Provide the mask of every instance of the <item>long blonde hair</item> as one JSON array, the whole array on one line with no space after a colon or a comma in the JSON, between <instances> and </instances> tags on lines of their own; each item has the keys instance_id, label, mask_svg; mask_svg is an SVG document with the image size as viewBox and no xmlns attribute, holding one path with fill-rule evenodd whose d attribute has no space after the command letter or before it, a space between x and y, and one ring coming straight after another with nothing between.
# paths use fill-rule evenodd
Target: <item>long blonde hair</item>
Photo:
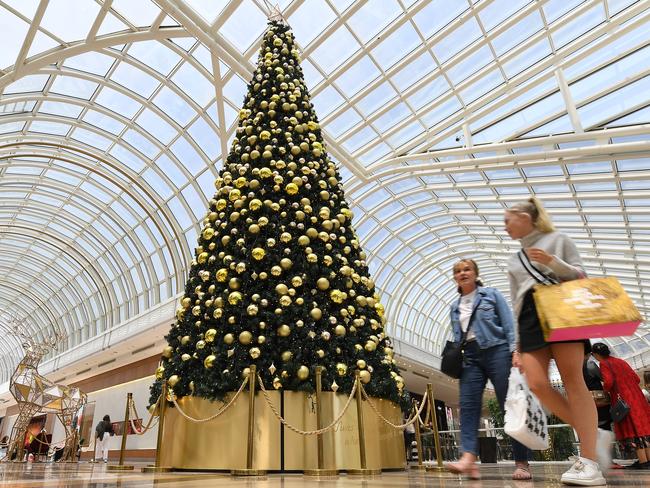
<instances>
[{"instance_id":1,"label":"long blonde hair","mask_svg":"<svg viewBox=\"0 0 650 488\"><path fill-rule=\"evenodd\" d=\"M507 209L508 212L517 213L524 213L530 216L534 226L539 232L547 233L555 231L555 228L550 217L546 211L541 201L535 197L529 197L526 201L517 203Z\"/></svg>"}]
</instances>

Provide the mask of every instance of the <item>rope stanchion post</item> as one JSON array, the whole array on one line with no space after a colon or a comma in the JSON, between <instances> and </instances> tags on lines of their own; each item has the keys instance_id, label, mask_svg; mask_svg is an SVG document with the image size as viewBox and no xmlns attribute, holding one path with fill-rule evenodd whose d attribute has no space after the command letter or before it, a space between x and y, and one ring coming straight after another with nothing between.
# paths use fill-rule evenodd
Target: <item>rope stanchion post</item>
<instances>
[{"instance_id":1,"label":"rope stanchion post","mask_svg":"<svg viewBox=\"0 0 650 488\"><path fill-rule=\"evenodd\" d=\"M432 426L433 436L435 448L437 466L431 466L427 467L427 471L431 471L440 473L444 472L439 435L435 402L432 389L432 383L427 383L427 395L430 407L430 413L431 411L430 419Z\"/></svg>"},{"instance_id":2,"label":"rope stanchion post","mask_svg":"<svg viewBox=\"0 0 650 488\"><path fill-rule=\"evenodd\" d=\"M418 464L411 466L411 469L425 472L426 468L423 464L423 458L422 441L420 425L419 421L416 420L414 423L415 427L415 437L417 445L418 460ZM414 415L418 416L418 405L416 400L413 400L413 407Z\"/></svg>"},{"instance_id":3,"label":"rope stanchion post","mask_svg":"<svg viewBox=\"0 0 650 488\"><path fill-rule=\"evenodd\" d=\"M324 456L323 433L319 433L317 436L317 450L318 468L306 470L302 473L307 476L338 476L338 470L334 469L324 469ZM320 432L322 428L322 408L321 404L322 398L322 366L317 366L315 371L316 385L316 414L317 428Z\"/></svg>"},{"instance_id":4,"label":"rope stanchion post","mask_svg":"<svg viewBox=\"0 0 650 488\"><path fill-rule=\"evenodd\" d=\"M97 437L93 432L93 446L92 457L89 463L95 463L99 462L96 460L96 445Z\"/></svg>"},{"instance_id":5,"label":"rope stanchion post","mask_svg":"<svg viewBox=\"0 0 650 488\"><path fill-rule=\"evenodd\" d=\"M249 389L249 404L248 427L247 460L246 469L242 469L232 470L231 473L235 476L262 476L266 475L266 470L258 469L253 468L254 437L255 393L256 378L257 372L254 364L249 367L248 381Z\"/></svg>"},{"instance_id":6,"label":"rope stanchion post","mask_svg":"<svg viewBox=\"0 0 650 488\"><path fill-rule=\"evenodd\" d=\"M129 416L130 408L132 400L132 393L128 392L127 395L127 399L125 411L125 415L123 425L122 441L121 444L120 453L119 464L115 465L108 465L107 468L108 471L120 471L133 470L135 466L131 465L124 465L124 459L125 451L129 428Z\"/></svg>"},{"instance_id":7,"label":"rope stanchion post","mask_svg":"<svg viewBox=\"0 0 650 488\"><path fill-rule=\"evenodd\" d=\"M381 469L368 469L367 466L366 453L365 436L363 416L362 393L362 387L360 377L360 370L355 370L356 399L357 409L358 435L360 455L360 469L350 469L346 470L348 475L359 476L372 476L381 474Z\"/></svg>"},{"instance_id":8,"label":"rope stanchion post","mask_svg":"<svg viewBox=\"0 0 650 488\"><path fill-rule=\"evenodd\" d=\"M170 467L165 467L161 466L160 459L164 428L164 419L167 402L167 386L166 381L162 381L162 391L157 404L158 412L158 428L155 461L153 466L147 466L142 468L142 472L167 472L173 469Z\"/></svg>"}]
</instances>

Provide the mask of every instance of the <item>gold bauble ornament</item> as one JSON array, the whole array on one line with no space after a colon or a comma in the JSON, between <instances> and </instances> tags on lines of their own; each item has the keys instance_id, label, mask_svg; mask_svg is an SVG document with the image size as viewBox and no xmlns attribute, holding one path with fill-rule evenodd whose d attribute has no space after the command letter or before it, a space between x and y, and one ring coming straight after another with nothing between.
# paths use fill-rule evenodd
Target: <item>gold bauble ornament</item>
<instances>
[{"instance_id":1,"label":"gold bauble ornament","mask_svg":"<svg viewBox=\"0 0 650 488\"><path fill-rule=\"evenodd\" d=\"M325 356L325 352L321 349L317 350L316 352L319 357L319 358L323 358Z\"/></svg>"},{"instance_id":2,"label":"gold bauble ornament","mask_svg":"<svg viewBox=\"0 0 650 488\"><path fill-rule=\"evenodd\" d=\"M384 316L385 311L383 305L380 303L376 303L374 307L377 313L380 318L383 318Z\"/></svg>"},{"instance_id":3,"label":"gold bauble ornament","mask_svg":"<svg viewBox=\"0 0 650 488\"><path fill-rule=\"evenodd\" d=\"M209 240L214 236L215 232L215 231L212 227L208 227L203 230L202 235L203 239L208 240Z\"/></svg>"},{"instance_id":4,"label":"gold bauble ornament","mask_svg":"<svg viewBox=\"0 0 650 488\"><path fill-rule=\"evenodd\" d=\"M253 316L257 315L258 311L258 307L256 305L252 304L247 307L247 314L251 316Z\"/></svg>"},{"instance_id":5,"label":"gold bauble ornament","mask_svg":"<svg viewBox=\"0 0 650 488\"><path fill-rule=\"evenodd\" d=\"M251 234L257 234L260 232L260 228L259 225L255 224L251 224L248 229Z\"/></svg>"},{"instance_id":6,"label":"gold bauble ornament","mask_svg":"<svg viewBox=\"0 0 650 488\"><path fill-rule=\"evenodd\" d=\"M310 263L315 263L319 260L318 259L317 255L313 253L309 253L307 256L307 261Z\"/></svg>"},{"instance_id":7,"label":"gold bauble ornament","mask_svg":"<svg viewBox=\"0 0 650 488\"><path fill-rule=\"evenodd\" d=\"M260 207L261 209L262 204L261 200L257 199L252 199L249 204L249 209L254 211L259 209Z\"/></svg>"},{"instance_id":8,"label":"gold bauble ornament","mask_svg":"<svg viewBox=\"0 0 650 488\"><path fill-rule=\"evenodd\" d=\"M303 381L306 380L309 376L309 369L306 365L301 365L297 372L297 378Z\"/></svg>"},{"instance_id":9,"label":"gold bauble ornament","mask_svg":"<svg viewBox=\"0 0 650 488\"><path fill-rule=\"evenodd\" d=\"M365 370L364 370L360 372L360 378L361 382L366 384L370 382L371 377L371 373L369 371Z\"/></svg>"},{"instance_id":10,"label":"gold bauble ornament","mask_svg":"<svg viewBox=\"0 0 650 488\"><path fill-rule=\"evenodd\" d=\"M221 318L223 315L223 310L220 308L216 308L213 313L213 317L216 319Z\"/></svg>"},{"instance_id":11,"label":"gold bauble ornament","mask_svg":"<svg viewBox=\"0 0 650 488\"><path fill-rule=\"evenodd\" d=\"M216 356L214 355L210 355L205 358L203 363L205 368L207 369L212 368L216 359Z\"/></svg>"},{"instance_id":12,"label":"gold bauble ornament","mask_svg":"<svg viewBox=\"0 0 650 488\"><path fill-rule=\"evenodd\" d=\"M371 352L375 350L376 348L376 343L372 341L367 341L364 347L364 348L366 351Z\"/></svg>"},{"instance_id":13,"label":"gold bauble ornament","mask_svg":"<svg viewBox=\"0 0 650 488\"><path fill-rule=\"evenodd\" d=\"M232 290L237 290L240 288L241 282L238 278L231 278L229 281L229 288L234 289Z\"/></svg>"},{"instance_id":14,"label":"gold bauble ornament","mask_svg":"<svg viewBox=\"0 0 650 488\"><path fill-rule=\"evenodd\" d=\"M336 369L339 376L343 376L346 375L347 371L347 365L343 363L337 363L336 365Z\"/></svg>"},{"instance_id":15,"label":"gold bauble ornament","mask_svg":"<svg viewBox=\"0 0 650 488\"><path fill-rule=\"evenodd\" d=\"M322 318L322 313L321 309L317 308L313 308L310 312L310 315L314 320L318 320Z\"/></svg>"},{"instance_id":16,"label":"gold bauble ornament","mask_svg":"<svg viewBox=\"0 0 650 488\"><path fill-rule=\"evenodd\" d=\"M358 359L356 363L358 368L362 369L366 368L367 365L365 360L362 359Z\"/></svg>"},{"instance_id":17,"label":"gold bauble ornament","mask_svg":"<svg viewBox=\"0 0 650 488\"><path fill-rule=\"evenodd\" d=\"M257 359L261 354L260 348L254 347L249 350L249 355L252 357L250 358Z\"/></svg>"},{"instance_id":18,"label":"gold bauble ornament","mask_svg":"<svg viewBox=\"0 0 650 488\"><path fill-rule=\"evenodd\" d=\"M286 295L288 292L288 286L282 283L280 284L278 284L275 289L278 294L281 295Z\"/></svg>"},{"instance_id":19,"label":"gold bauble ornament","mask_svg":"<svg viewBox=\"0 0 650 488\"><path fill-rule=\"evenodd\" d=\"M322 277L317 280L317 286L319 290L326 290L328 289L330 285L329 280L328 280L325 278Z\"/></svg>"},{"instance_id":20,"label":"gold bauble ornament","mask_svg":"<svg viewBox=\"0 0 650 488\"><path fill-rule=\"evenodd\" d=\"M229 345L233 343L234 341L234 335L230 333L227 334L223 336L225 337L223 339L225 344Z\"/></svg>"},{"instance_id":21,"label":"gold bauble ornament","mask_svg":"<svg viewBox=\"0 0 650 488\"><path fill-rule=\"evenodd\" d=\"M281 380L277 377L276 376L273 380L273 387L277 390L281 389L283 385L282 384Z\"/></svg>"},{"instance_id":22,"label":"gold bauble ornament","mask_svg":"<svg viewBox=\"0 0 650 488\"><path fill-rule=\"evenodd\" d=\"M172 388L180 381L180 379L178 375L171 375L167 381L168 385Z\"/></svg>"},{"instance_id":23,"label":"gold bauble ornament","mask_svg":"<svg viewBox=\"0 0 650 488\"><path fill-rule=\"evenodd\" d=\"M257 247L252 250L252 255L254 259L259 260L263 259L266 253L264 249L262 248Z\"/></svg>"},{"instance_id":24,"label":"gold bauble ornament","mask_svg":"<svg viewBox=\"0 0 650 488\"><path fill-rule=\"evenodd\" d=\"M285 295L286 296L282 296L279 300L280 305L285 307L289 306L292 302L291 298L290 297Z\"/></svg>"},{"instance_id":25,"label":"gold bauble ornament","mask_svg":"<svg viewBox=\"0 0 650 488\"><path fill-rule=\"evenodd\" d=\"M285 190L287 194L291 195L295 195L298 191L299 189L297 185L293 183L290 183L286 185Z\"/></svg>"},{"instance_id":26,"label":"gold bauble ornament","mask_svg":"<svg viewBox=\"0 0 650 488\"><path fill-rule=\"evenodd\" d=\"M303 246L307 246L310 242L309 236L303 235L298 238L298 243Z\"/></svg>"},{"instance_id":27,"label":"gold bauble ornament","mask_svg":"<svg viewBox=\"0 0 650 488\"><path fill-rule=\"evenodd\" d=\"M282 351L281 357L282 361L287 362L291 360L293 356L293 353L290 351L284 351L283 353Z\"/></svg>"},{"instance_id":28,"label":"gold bauble ornament","mask_svg":"<svg viewBox=\"0 0 650 488\"><path fill-rule=\"evenodd\" d=\"M340 324L335 327L335 334L340 337L345 336L346 332L346 328L342 325L341 326Z\"/></svg>"},{"instance_id":29,"label":"gold bauble ornament","mask_svg":"<svg viewBox=\"0 0 650 488\"><path fill-rule=\"evenodd\" d=\"M239 342L244 345L247 345L251 343L252 339L252 333L248 331L244 331L239 334Z\"/></svg>"},{"instance_id":30,"label":"gold bauble ornament","mask_svg":"<svg viewBox=\"0 0 650 488\"><path fill-rule=\"evenodd\" d=\"M181 337L181 344L184 345L188 344L189 343L191 339L189 335L188 335Z\"/></svg>"},{"instance_id":31,"label":"gold bauble ornament","mask_svg":"<svg viewBox=\"0 0 650 488\"><path fill-rule=\"evenodd\" d=\"M280 276L282 273L282 268L279 266L273 266L271 269L271 274L274 276Z\"/></svg>"},{"instance_id":32,"label":"gold bauble ornament","mask_svg":"<svg viewBox=\"0 0 650 488\"><path fill-rule=\"evenodd\" d=\"M286 243L290 242L292 238L291 234L287 232L283 232L280 237L280 240L285 243Z\"/></svg>"},{"instance_id":33,"label":"gold bauble ornament","mask_svg":"<svg viewBox=\"0 0 650 488\"><path fill-rule=\"evenodd\" d=\"M204 340L198 340L196 344L196 349L203 349L205 347L206 343Z\"/></svg>"},{"instance_id":34,"label":"gold bauble ornament","mask_svg":"<svg viewBox=\"0 0 650 488\"><path fill-rule=\"evenodd\" d=\"M235 305L241 301L242 299L242 294L239 292L235 291L235 292L230 293L228 297L228 301L231 305Z\"/></svg>"},{"instance_id":35,"label":"gold bauble ornament","mask_svg":"<svg viewBox=\"0 0 650 488\"><path fill-rule=\"evenodd\" d=\"M181 301L181 306L186 309L188 309L191 305L191 299L188 297L184 297Z\"/></svg>"},{"instance_id":36,"label":"gold bauble ornament","mask_svg":"<svg viewBox=\"0 0 650 488\"><path fill-rule=\"evenodd\" d=\"M223 282L227 279L228 271L226 268L221 268L216 272L215 276L218 282Z\"/></svg>"},{"instance_id":37,"label":"gold bauble ornament","mask_svg":"<svg viewBox=\"0 0 650 488\"><path fill-rule=\"evenodd\" d=\"M173 353L173 348L170 346L166 346L163 348L162 355L163 357L167 358L171 358Z\"/></svg>"},{"instance_id":38,"label":"gold bauble ornament","mask_svg":"<svg viewBox=\"0 0 650 488\"><path fill-rule=\"evenodd\" d=\"M214 341L215 337L217 332L216 329L208 329L205 333L204 337L205 341L209 343Z\"/></svg>"},{"instance_id":39,"label":"gold bauble ornament","mask_svg":"<svg viewBox=\"0 0 650 488\"><path fill-rule=\"evenodd\" d=\"M340 291L340 290L335 289L330 292L330 296L331 300L335 303L341 303L344 301L346 294Z\"/></svg>"},{"instance_id":40,"label":"gold bauble ornament","mask_svg":"<svg viewBox=\"0 0 650 488\"><path fill-rule=\"evenodd\" d=\"M161 364L156 370L155 375L156 379L162 379L165 369Z\"/></svg>"},{"instance_id":41,"label":"gold bauble ornament","mask_svg":"<svg viewBox=\"0 0 650 488\"><path fill-rule=\"evenodd\" d=\"M294 276L291 280L291 282L294 287L298 287L302 285L303 282L301 277L299 276Z\"/></svg>"},{"instance_id":42,"label":"gold bauble ornament","mask_svg":"<svg viewBox=\"0 0 650 488\"><path fill-rule=\"evenodd\" d=\"M289 270L292 266L293 264L291 259L287 258L283 258L282 260L281 258L280 264L281 268L285 270Z\"/></svg>"},{"instance_id":43,"label":"gold bauble ornament","mask_svg":"<svg viewBox=\"0 0 650 488\"><path fill-rule=\"evenodd\" d=\"M282 324L277 330L279 336L284 337L288 337L291 333L291 329L288 325L284 324Z\"/></svg>"}]
</instances>

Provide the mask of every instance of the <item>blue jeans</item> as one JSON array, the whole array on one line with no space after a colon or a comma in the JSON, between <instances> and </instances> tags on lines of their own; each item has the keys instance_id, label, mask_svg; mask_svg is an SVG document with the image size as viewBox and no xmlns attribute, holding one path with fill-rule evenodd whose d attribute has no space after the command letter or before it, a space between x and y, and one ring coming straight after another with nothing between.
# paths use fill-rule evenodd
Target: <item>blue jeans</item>
<instances>
[{"instance_id":1,"label":"blue jeans","mask_svg":"<svg viewBox=\"0 0 650 488\"><path fill-rule=\"evenodd\" d=\"M509 374L511 366L511 355L508 344L503 344L485 349L480 349L477 341L472 341L465 347L464 364L460 384L460 395L461 447L463 451L478 455L478 432L481 414L483 393L488 379L492 382L500 408L503 412L508 386ZM529 451L527 447L512 439L514 461L527 461L529 457Z\"/></svg>"}]
</instances>

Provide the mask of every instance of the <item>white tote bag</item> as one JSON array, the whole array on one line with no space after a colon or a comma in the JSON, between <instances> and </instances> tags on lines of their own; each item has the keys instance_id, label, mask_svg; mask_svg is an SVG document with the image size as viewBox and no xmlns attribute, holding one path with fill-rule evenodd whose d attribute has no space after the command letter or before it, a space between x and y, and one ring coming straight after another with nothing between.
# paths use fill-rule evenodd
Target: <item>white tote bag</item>
<instances>
[{"instance_id":1,"label":"white tote bag","mask_svg":"<svg viewBox=\"0 0 650 488\"><path fill-rule=\"evenodd\" d=\"M505 403L504 432L532 450L544 450L549 448L549 441L547 416L543 409L539 400L529 389L524 375L516 368L511 368L507 397Z\"/></svg>"}]
</instances>

